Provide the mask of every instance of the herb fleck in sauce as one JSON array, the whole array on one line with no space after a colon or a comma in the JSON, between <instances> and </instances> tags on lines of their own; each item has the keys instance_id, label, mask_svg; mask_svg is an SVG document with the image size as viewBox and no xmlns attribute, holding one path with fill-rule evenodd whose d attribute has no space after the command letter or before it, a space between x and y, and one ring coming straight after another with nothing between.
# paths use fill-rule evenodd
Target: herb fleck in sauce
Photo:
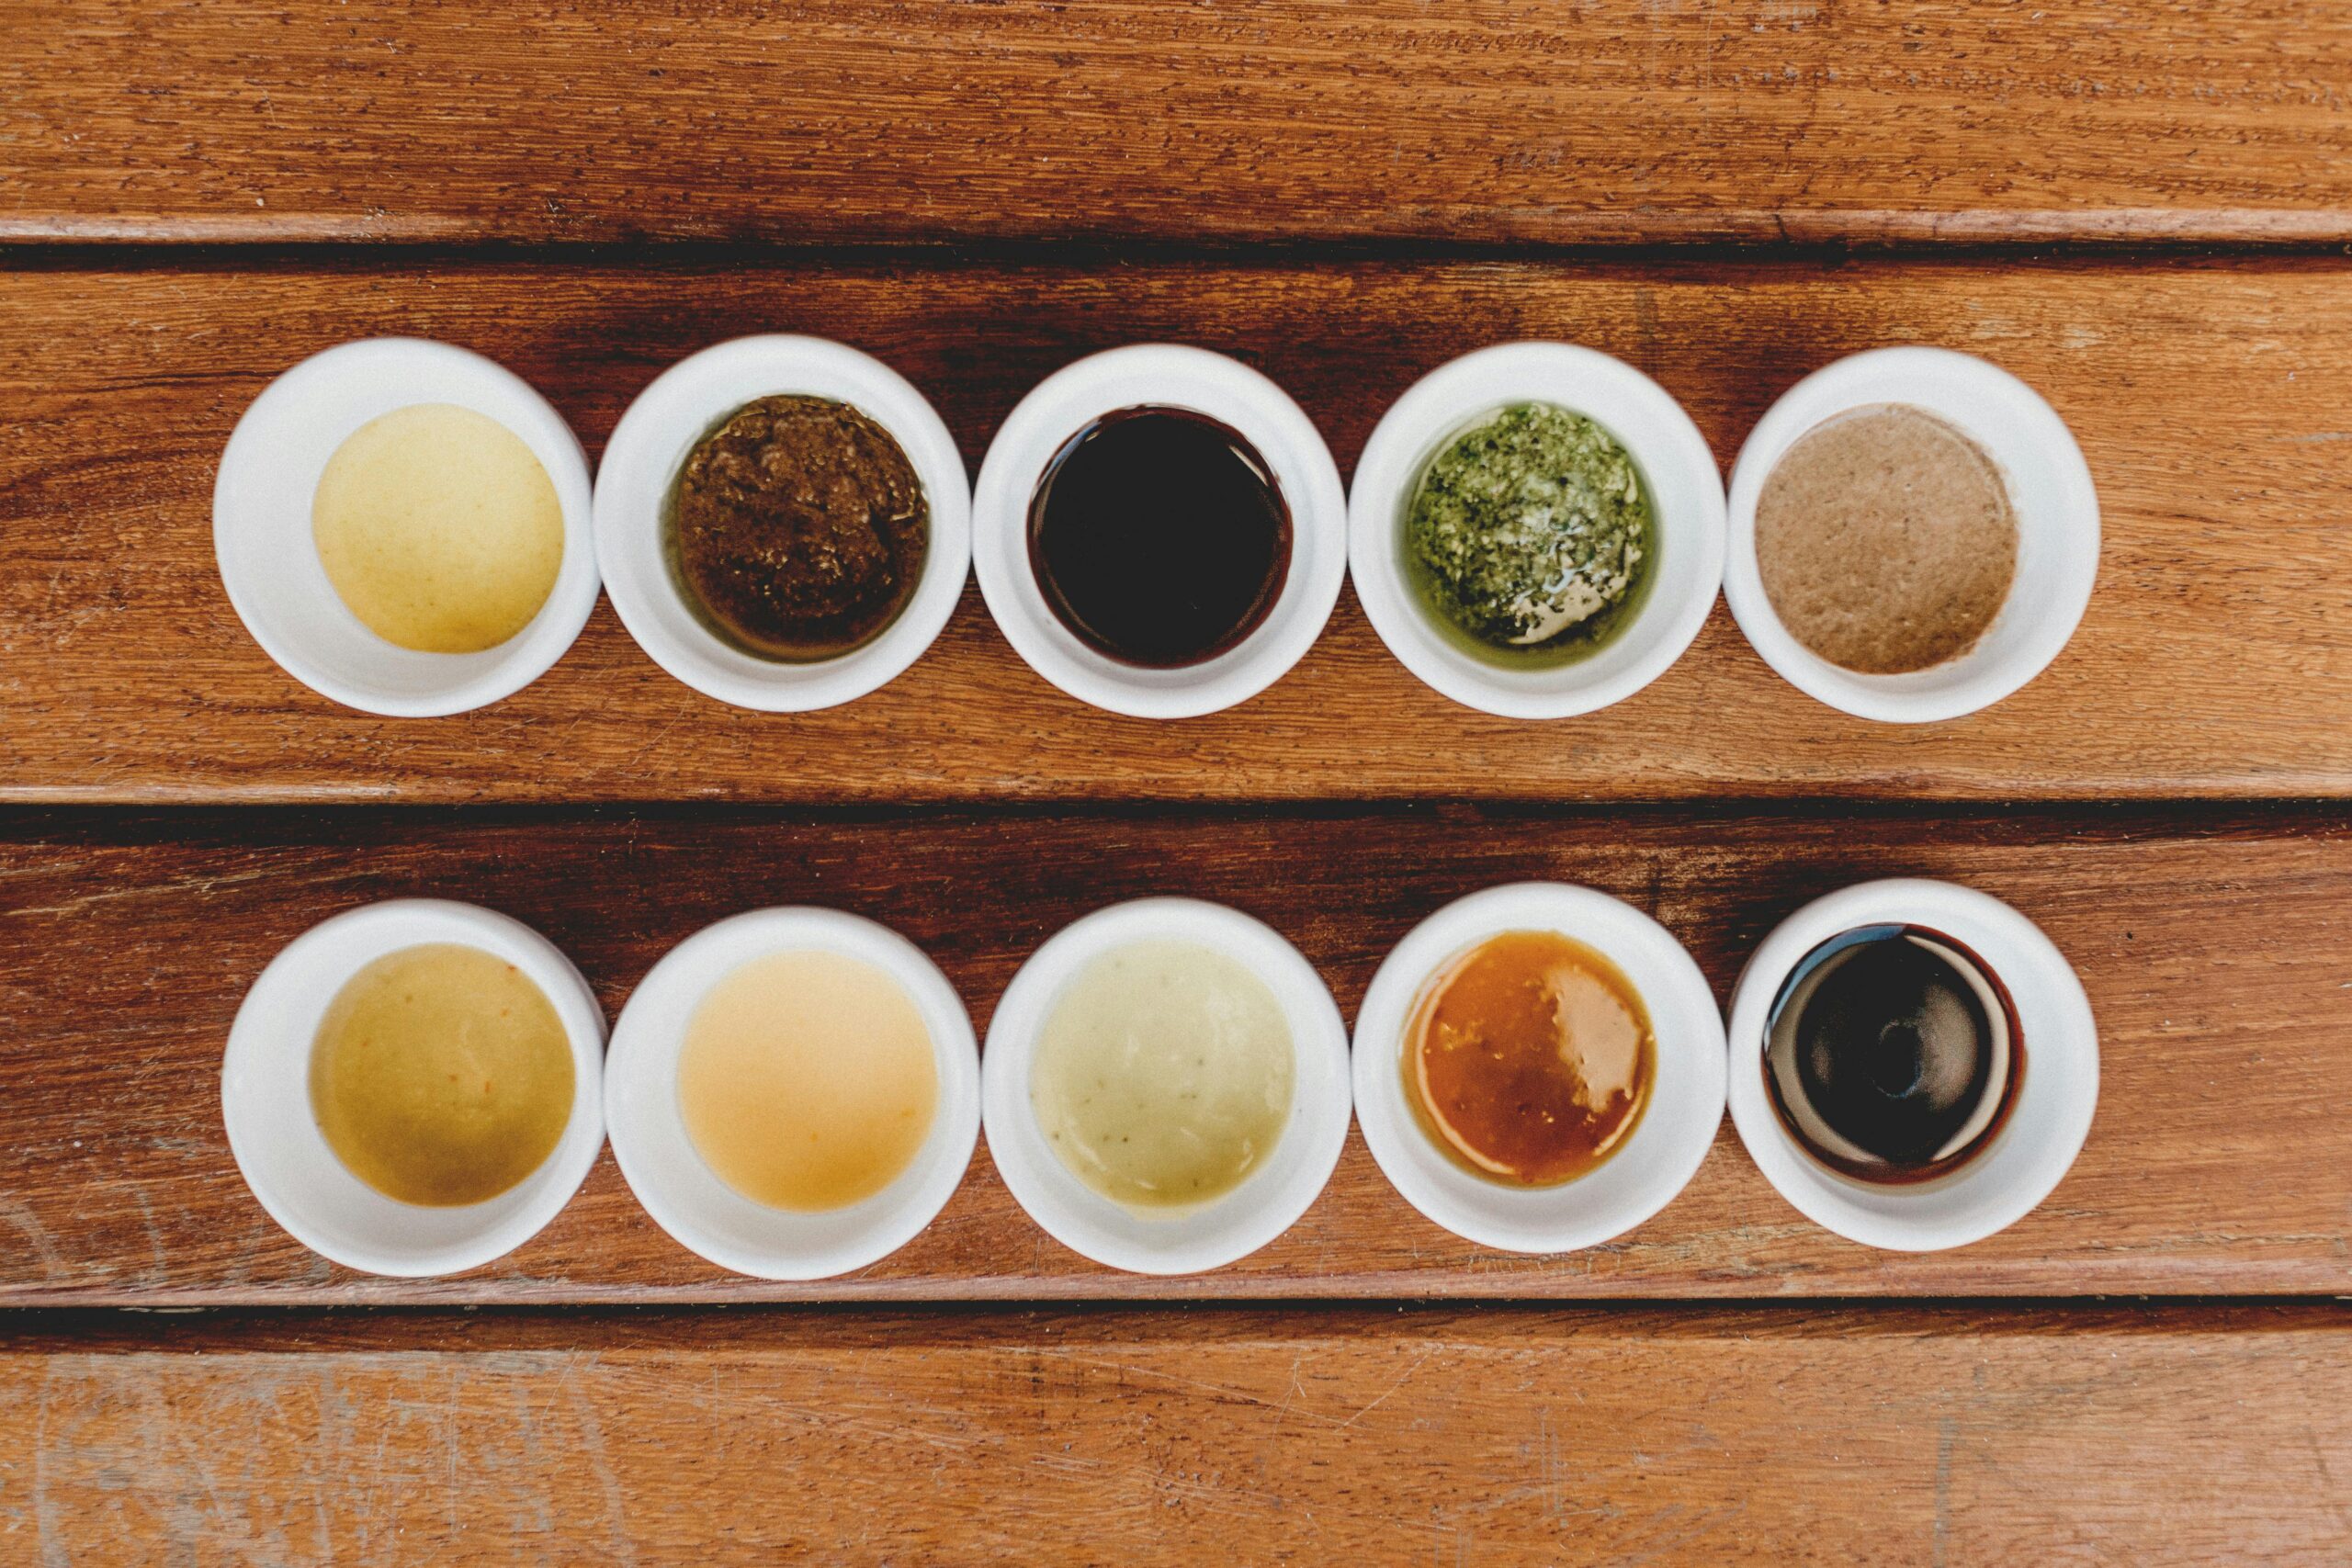
<instances>
[{"instance_id":1,"label":"herb fleck in sauce","mask_svg":"<svg viewBox=\"0 0 2352 1568\"><path fill-rule=\"evenodd\" d=\"M1574 662L1605 645L1630 622L1646 595L1655 547L1652 503L1630 454L1600 424L1555 405L1531 403L1508 408L1451 439L1430 463L1408 509L1402 534L1408 573L1440 625L1461 647L1488 660L1519 666Z\"/></svg>"}]
</instances>

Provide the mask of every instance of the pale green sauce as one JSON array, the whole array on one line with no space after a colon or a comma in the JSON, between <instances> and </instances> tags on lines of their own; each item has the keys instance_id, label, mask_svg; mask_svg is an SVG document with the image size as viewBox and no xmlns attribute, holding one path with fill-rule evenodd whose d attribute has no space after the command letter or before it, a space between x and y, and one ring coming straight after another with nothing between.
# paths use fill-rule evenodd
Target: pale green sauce
<instances>
[{"instance_id":1,"label":"pale green sauce","mask_svg":"<svg viewBox=\"0 0 2352 1568\"><path fill-rule=\"evenodd\" d=\"M1068 984L1042 1027L1032 1068L1031 1097L1040 1130L1065 1167L1094 1190L1134 1212L1180 1211L1223 1197L1265 1164L1289 1121L1295 1085L1295 1047L1286 1016L1272 987L1244 964L1214 949L1186 942L1154 940L1118 947L1096 958Z\"/></svg>"},{"instance_id":2,"label":"pale green sauce","mask_svg":"<svg viewBox=\"0 0 2352 1568\"><path fill-rule=\"evenodd\" d=\"M1648 596L1656 551L1653 503L1630 453L1590 418L1548 403L1506 407L1450 438L1431 458L1406 512L1401 540L1408 574L1440 629L1456 645L1488 661L1520 668L1573 663L1606 646L1629 626Z\"/></svg>"}]
</instances>

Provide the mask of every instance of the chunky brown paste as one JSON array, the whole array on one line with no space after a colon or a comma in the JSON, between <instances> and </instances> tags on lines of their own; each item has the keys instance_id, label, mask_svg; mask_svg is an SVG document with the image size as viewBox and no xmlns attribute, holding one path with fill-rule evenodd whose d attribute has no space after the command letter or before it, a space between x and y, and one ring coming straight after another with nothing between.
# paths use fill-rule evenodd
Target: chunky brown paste
<instances>
[{"instance_id":1,"label":"chunky brown paste","mask_svg":"<svg viewBox=\"0 0 2352 1568\"><path fill-rule=\"evenodd\" d=\"M695 446L681 468L673 501L672 543L673 566L686 592L715 629L752 653L783 660L818 660L850 651L881 634L905 608L919 581L928 542L928 506L921 481L902 447L882 425L849 404L808 395L777 395L747 403Z\"/></svg>"}]
</instances>

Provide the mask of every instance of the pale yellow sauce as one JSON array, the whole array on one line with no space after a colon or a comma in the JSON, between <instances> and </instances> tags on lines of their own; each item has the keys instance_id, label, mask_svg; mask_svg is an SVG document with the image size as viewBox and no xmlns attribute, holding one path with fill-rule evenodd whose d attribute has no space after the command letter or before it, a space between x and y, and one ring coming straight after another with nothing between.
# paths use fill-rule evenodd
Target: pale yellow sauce
<instances>
[{"instance_id":1,"label":"pale yellow sauce","mask_svg":"<svg viewBox=\"0 0 2352 1568\"><path fill-rule=\"evenodd\" d=\"M1063 1164L1095 1191L1132 1209L1164 1210L1201 1204L1231 1191L1269 1158L1290 1117L1295 1068L1293 1038L1280 1002L1265 981L1241 963L1212 949L1187 942L1152 940L1100 955L1074 978L1057 1000L1040 1033L1032 1069L1031 1096L1039 1126Z\"/></svg>"},{"instance_id":2,"label":"pale yellow sauce","mask_svg":"<svg viewBox=\"0 0 2352 1568\"><path fill-rule=\"evenodd\" d=\"M678 1104L690 1138L706 1163L728 1186L756 1202L795 1213L841 1209L881 1191L909 1168L930 1133L939 1096L937 1063L931 1037L913 998L888 971L859 959L818 951L791 951L752 960L714 984L689 1020L678 1066Z\"/></svg>"},{"instance_id":3,"label":"pale yellow sauce","mask_svg":"<svg viewBox=\"0 0 2352 1568\"><path fill-rule=\"evenodd\" d=\"M551 1003L529 976L496 955L462 944L433 943L388 953L356 973L331 1002L314 1041L308 1081L314 1117L331 1149L354 1174L388 1197L419 1205L451 1206L484 1201L506 1191L533 1173L553 1150L570 1120L575 1088L573 1058L565 1031Z\"/></svg>"},{"instance_id":4,"label":"pale yellow sauce","mask_svg":"<svg viewBox=\"0 0 2352 1568\"><path fill-rule=\"evenodd\" d=\"M556 582L565 546L560 504L546 469L522 438L491 417L455 405L427 403L401 408L360 426L332 455L312 498L312 533L319 557L339 598L365 626L390 643L420 652L472 653L496 647L524 629L544 605Z\"/></svg>"}]
</instances>

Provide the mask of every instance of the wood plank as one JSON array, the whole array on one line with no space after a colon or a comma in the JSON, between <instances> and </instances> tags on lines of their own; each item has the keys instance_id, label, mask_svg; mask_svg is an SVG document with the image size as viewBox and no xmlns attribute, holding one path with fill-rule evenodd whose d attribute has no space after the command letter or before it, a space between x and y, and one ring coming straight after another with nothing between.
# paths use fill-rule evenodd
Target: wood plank
<instances>
[{"instance_id":1,"label":"wood plank","mask_svg":"<svg viewBox=\"0 0 2352 1568\"><path fill-rule=\"evenodd\" d=\"M2352 654L2342 557L2352 497L2352 271L2341 263L2095 265L314 265L0 273L0 370L15 432L0 465L0 795L19 800L731 798L775 801L1393 797L2341 795L2352 792ZM1040 377L1083 352L1128 340L1188 339L1243 354L1296 391L1349 467L1378 413L1417 376L1470 345L1521 335L1577 338L1632 357L1685 400L1725 462L1772 397L1819 363L1871 345L1924 340L1984 352L2041 388L2078 430L2106 504L2107 556L2088 619L2059 663L2016 698L1974 718L1913 729L1848 719L1783 685L1720 612L1687 657L1647 692L1597 716L1541 725L1477 716L1427 691L1381 648L1351 598L1304 664L1262 697L1226 715L1170 727L1095 714L1049 688L1013 657L972 594L931 655L881 694L821 716L754 716L702 698L656 669L602 609L572 653L524 694L462 718L393 722L346 712L297 686L249 642L220 593L209 554L209 498L217 455L235 418L273 371L351 335L411 331L482 347L547 389L594 446L660 367L717 338L767 328L830 333L876 350L933 394L974 463L1006 411Z\"/></svg>"},{"instance_id":2,"label":"wood plank","mask_svg":"<svg viewBox=\"0 0 2352 1568\"><path fill-rule=\"evenodd\" d=\"M1776 1296L2352 1293L2352 1126L2341 1114L2342 1045L2352 1016L2352 825L2311 813L2188 822L2135 815L1810 818L1618 811L1590 815L1429 810L1292 817L999 812L901 820L703 812L492 818L402 813L87 815L16 822L0 840L0 1303L162 1305L383 1303L628 1303L773 1299ZM1160 1282L1107 1273L1053 1244L1012 1201L983 1152L935 1225L899 1253L855 1277L809 1287L760 1285L704 1266L654 1227L605 1159L559 1220L521 1251L473 1276L407 1284L332 1269L276 1230L234 1174L218 1119L217 1062L243 987L281 944L329 913L385 896L437 895L487 903L542 929L580 964L612 1013L662 951L716 918L768 904L828 903L889 920L939 958L983 1028L1014 967L1067 919L1122 897L1182 892L1230 902L1274 923L1319 965L1351 1019L1376 962L1417 919L1455 896L1502 881L1547 876L1600 886L1648 908L1686 941L1722 994L1765 931L1802 901L1850 882L1899 874L1949 876L1985 888L2041 920L2082 972L2103 1031L2099 1118L2073 1172L2040 1213L1978 1247L1922 1258L1874 1253L1813 1228L1761 1180L1727 1125L1693 1184L1657 1219L1611 1246L1548 1260L1485 1253L1419 1219L1352 1139L1329 1190L1286 1237L1231 1269Z\"/></svg>"},{"instance_id":3,"label":"wood plank","mask_svg":"<svg viewBox=\"0 0 2352 1568\"><path fill-rule=\"evenodd\" d=\"M1402 0L1285 0L1244 9L1091 1L961 6L952 0L570 6L548 0L348 9L319 0L14 0L0 76L0 239L576 241L655 236L834 242L1000 239L1425 239L1543 244L1633 240L2166 239L2338 242L2352 237L2352 17L2288 0L2048 0L2036 6L1792 3L1733 10L1691 0L1468 0L1438 8Z\"/></svg>"},{"instance_id":4,"label":"wood plank","mask_svg":"<svg viewBox=\"0 0 2352 1568\"><path fill-rule=\"evenodd\" d=\"M861 1316L752 1315L147 1326L94 1343L39 1332L0 1353L0 1524L16 1561L571 1562L1351 1562L1717 1563L2339 1563L2351 1522L2341 1478L2352 1471L2352 1321L2341 1308L2138 1313L1457 1311Z\"/></svg>"}]
</instances>

